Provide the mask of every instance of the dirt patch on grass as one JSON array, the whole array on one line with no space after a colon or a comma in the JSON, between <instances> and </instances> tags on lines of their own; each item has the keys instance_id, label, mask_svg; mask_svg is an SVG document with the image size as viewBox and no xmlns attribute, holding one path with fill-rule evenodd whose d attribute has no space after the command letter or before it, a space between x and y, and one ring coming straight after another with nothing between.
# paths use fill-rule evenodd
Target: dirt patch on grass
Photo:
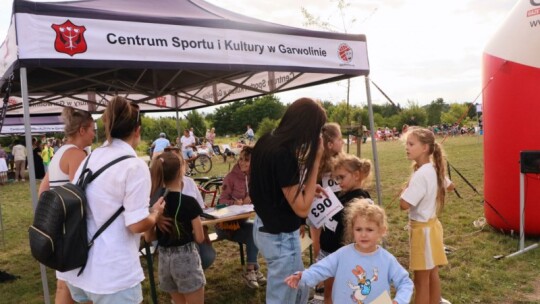
<instances>
[{"instance_id":1,"label":"dirt patch on grass","mask_svg":"<svg viewBox=\"0 0 540 304\"><path fill-rule=\"evenodd\" d=\"M519 304L540 303L540 278L536 278L532 283L533 291L532 293L523 294L519 296L515 299L509 300L500 304Z\"/></svg>"},{"instance_id":2,"label":"dirt patch on grass","mask_svg":"<svg viewBox=\"0 0 540 304\"><path fill-rule=\"evenodd\" d=\"M532 302L533 303L540 303L540 278L536 278L534 282L532 282L533 289L534 289L533 293L525 295L524 296L523 300Z\"/></svg>"}]
</instances>

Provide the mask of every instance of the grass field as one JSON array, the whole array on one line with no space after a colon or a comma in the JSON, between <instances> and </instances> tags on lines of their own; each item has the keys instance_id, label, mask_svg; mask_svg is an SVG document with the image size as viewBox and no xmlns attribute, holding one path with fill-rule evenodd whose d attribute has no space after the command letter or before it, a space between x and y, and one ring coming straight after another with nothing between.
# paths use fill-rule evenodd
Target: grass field
<instances>
[{"instance_id":1,"label":"grass field","mask_svg":"<svg viewBox=\"0 0 540 304\"><path fill-rule=\"evenodd\" d=\"M492 256L517 251L518 238L503 234L487 226L475 229L473 222L483 216L483 197L475 193L455 172L451 172L454 183L463 198L459 199L455 193L450 193L441 219L445 232L445 243L455 250L448 255L449 265L441 269L443 296L453 303L539 303L540 248L510 259L496 260ZM0 187L0 201L3 216L4 242L0 244L0 269L21 277L13 282L0 284L0 303L43 303L39 266L30 255L27 237L27 229L32 220L32 209L28 182L10 184ZM381 169L382 200L389 217L390 229L385 244L387 249L394 254L403 265L408 265L408 234L403 228L407 222L407 214L399 210L396 197L410 173L410 164L405 157L403 145L399 141L378 143L378 152ZM236 243L221 241L214 244L218 254L216 261L205 273L207 278L206 293L206 303L265 303L265 289L251 290L245 286L240 276L241 270ZM473 137L448 138L444 144L449 161L483 194L483 151L481 138ZM234 163L230 160L224 163L222 159L214 158L214 167L210 175L224 175ZM53 296L55 286L54 271L48 270L49 291ZM362 145L362 157L371 158L371 144ZM143 282L146 303L151 303L147 280ZM160 293L160 303L169 303L168 294ZM375 180L368 190L375 197ZM538 241L538 239L528 239L527 244ZM265 263L261 257L260 262L265 272ZM351 152L356 153L355 147L351 145ZM308 259L307 252L305 256L306 266ZM144 267L147 261L141 260Z\"/></svg>"}]
</instances>

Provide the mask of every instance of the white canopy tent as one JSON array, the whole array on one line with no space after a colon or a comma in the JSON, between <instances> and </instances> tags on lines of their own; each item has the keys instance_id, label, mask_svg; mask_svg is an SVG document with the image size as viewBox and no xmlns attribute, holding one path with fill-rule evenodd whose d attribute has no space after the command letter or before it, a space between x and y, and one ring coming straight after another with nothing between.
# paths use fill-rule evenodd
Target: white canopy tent
<instances>
[{"instance_id":1,"label":"white canopy tent","mask_svg":"<svg viewBox=\"0 0 540 304\"><path fill-rule=\"evenodd\" d=\"M102 112L110 96L120 94L137 103L144 112L170 111L193 109L359 76L366 76L366 88L372 134L374 129L368 74L369 68L366 36L305 30L262 21L228 11L200 0L93 0L62 2L33 2L26 0L14 0L12 22L6 39L0 47L0 86L3 91L11 84L9 104L3 105L8 115L24 114L27 147L31 147L30 126L30 114L58 113L67 105L96 113ZM375 141L373 147L379 203L381 199L378 164ZM31 190L34 208L37 202L35 177L30 169ZM42 265L41 269L46 304L49 300L45 270ZM29 155L29 165L33 168L33 158Z\"/></svg>"}]
</instances>

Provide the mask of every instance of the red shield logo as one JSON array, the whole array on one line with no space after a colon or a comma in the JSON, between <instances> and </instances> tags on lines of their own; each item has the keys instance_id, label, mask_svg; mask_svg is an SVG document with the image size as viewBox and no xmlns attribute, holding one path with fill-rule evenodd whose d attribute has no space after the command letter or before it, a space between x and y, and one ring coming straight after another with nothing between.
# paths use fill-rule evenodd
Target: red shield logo
<instances>
[{"instance_id":1,"label":"red shield logo","mask_svg":"<svg viewBox=\"0 0 540 304\"><path fill-rule=\"evenodd\" d=\"M343 43L339 45L338 50L338 55L341 60L346 63L350 63L352 61L353 57L353 51L351 47L345 43Z\"/></svg>"},{"instance_id":2,"label":"red shield logo","mask_svg":"<svg viewBox=\"0 0 540 304\"><path fill-rule=\"evenodd\" d=\"M60 53L65 53L73 57L75 54L82 53L86 52L87 46L84 36L86 29L84 26L79 26L75 25L69 20L60 25L54 24L51 27L55 30L56 34L56 38L54 44L56 51Z\"/></svg>"}]
</instances>

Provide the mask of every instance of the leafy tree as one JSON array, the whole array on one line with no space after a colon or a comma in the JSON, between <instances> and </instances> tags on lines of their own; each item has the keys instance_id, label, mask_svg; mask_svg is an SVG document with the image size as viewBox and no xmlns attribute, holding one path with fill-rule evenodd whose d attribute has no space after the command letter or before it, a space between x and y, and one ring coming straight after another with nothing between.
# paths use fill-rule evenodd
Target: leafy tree
<instances>
[{"instance_id":1,"label":"leafy tree","mask_svg":"<svg viewBox=\"0 0 540 304\"><path fill-rule=\"evenodd\" d=\"M205 121L202 115L196 111L192 109L186 116L186 117L188 128L193 128L194 136L199 137L204 137L206 133L206 126Z\"/></svg>"},{"instance_id":2,"label":"leafy tree","mask_svg":"<svg viewBox=\"0 0 540 304\"><path fill-rule=\"evenodd\" d=\"M265 134L271 131L277 127L279 123L280 119L275 120L267 118L264 118L259 125L255 135L259 138L263 136Z\"/></svg>"},{"instance_id":3,"label":"leafy tree","mask_svg":"<svg viewBox=\"0 0 540 304\"><path fill-rule=\"evenodd\" d=\"M401 117L399 114L395 114L393 115L385 118L385 126L389 127L390 128L394 128L401 129L402 125L401 123L400 125Z\"/></svg>"},{"instance_id":4,"label":"leafy tree","mask_svg":"<svg viewBox=\"0 0 540 304\"><path fill-rule=\"evenodd\" d=\"M218 136L222 136L228 134L234 133L233 130L234 117L233 116L236 111L245 104L241 101L235 101L217 109L214 114L214 122L213 124L215 128L216 133Z\"/></svg>"},{"instance_id":5,"label":"leafy tree","mask_svg":"<svg viewBox=\"0 0 540 304\"><path fill-rule=\"evenodd\" d=\"M274 119L279 119L285 113L285 107L275 95L267 95L255 99L251 101L251 104L248 104L238 109L233 115L234 121L234 130L236 134L242 134L246 131L246 127L249 123L254 130L258 130L260 122L265 118Z\"/></svg>"},{"instance_id":6,"label":"leafy tree","mask_svg":"<svg viewBox=\"0 0 540 304\"><path fill-rule=\"evenodd\" d=\"M333 108L329 116L328 115L328 120L337 123L342 126L346 126L348 123L348 116L349 110L353 107L349 107L345 101L343 101L334 106Z\"/></svg>"},{"instance_id":7,"label":"leafy tree","mask_svg":"<svg viewBox=\"0 0 540 304\"><path fill-rule=\"evenodd\" d=\"M442 113L441 118L441 122L447 124L451 125L459 121L460 118L467 113L467 106L468 105L455 103L450 105L450 108L448 112Z\"/></svg>"},{"instance_id":8,"label":"leafy tree","mask_svg":"<svg viewBox=\"0 0 540 304\"><path fill-rule=\"evenodd\" d=\"M476 107L476 105L472 105L472 103L468 102L463 103L467 106L468 110L467 117L469 117L471 119L476 120L477 116Z\"/></svg>"},{"instance_id":9,"label":"leafy tree","mask_svg":"<svg viewBox=\"0 0 540 304\"><path fill-rule=\"evenodd\" d=\"M425 109L421 107L417 104L413 102L409 101L409 108L404 109L400 114L399 126L400 125L406 124L410 126L425 126L427 119L427 114Z\"/></svg>"},{"instance_id":10,"label":"leafy tree","mask_svg":"<svg viewBox=\"0 0 540 304\"><path fill-rule=\"evenodd\" d=\"M387 103L383 105L372 105L374 113L379 113L384 117L389 117L393 115L398 114L401 110L400 106L395 106L388 102L389 103Z\"/></svg>"},{"instance_id":11,"label":"leafy tree","mask_svg":"<svg viewBox=\"0 0 540 304\"><path fill-rule=\"evenodd\" d=\"M385 127L385 120L383 116L379 113L374 113L373 116L374 120L375 128L384 127Z\"/></svg>"},{"instance_id":12,"label":"leafy tree","mask_svg":"<svg viewBox=\"0 0 540 304\"><path fill-rule=\"evenodd\" d=\"M436 98L438 99L432 101L429 105L424 106L425 109L427 114L427 124L431 126L433 125L437 125L441 123L441 114L449 109L449 105L444 102L443 98Z\"/></svg>"}]
</instances>

